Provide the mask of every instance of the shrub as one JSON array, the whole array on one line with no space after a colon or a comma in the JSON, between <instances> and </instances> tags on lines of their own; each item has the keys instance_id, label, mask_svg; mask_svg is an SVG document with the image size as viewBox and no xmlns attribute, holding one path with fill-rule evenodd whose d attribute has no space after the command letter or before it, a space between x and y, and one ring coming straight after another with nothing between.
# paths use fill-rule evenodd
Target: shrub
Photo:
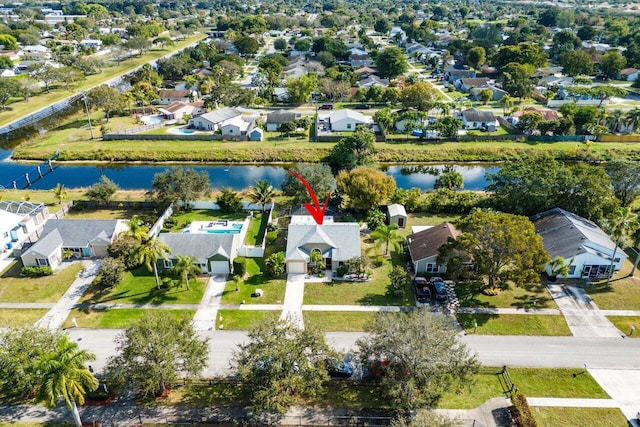
<instances>
[{"instance_id":1,"label":"shrub","mask_svg":"<svg viewBox=\"0 0 640 427\"><path fill-rule=\"evenodd\" d=\"M216 202L219 206L221 212L226 213L231 213L240 212L243 208L242 203L238 195L232 189L224 188L221 194L216 200Z\"/></svg>"},{"instance_id":2,"label":"shrub","mask_svg":"<svg viewBox=\"0 0 640 427\"><path fill-rule=\"evenodd\" d=\"M519 427L538 427L538 424L534 416L528 403L525 395L520 392L515 392L511 397L514 413L515 411L516 422Z\"/></svg>"},{"instance_id":3,"label":"shrub","mask_svg":"<svg viewBox=\"0 0 640 427\"><path fill-rule=\"evenodd\" d=\"M374 231L380 226L385 224L386 219L386 215L379 209L373 209L368 212L366 220L367 226L370 231Z\"/></svg>"},{"instance_id":4,"label":"shrub","mask_svg":"<svg viewBox=\"0 0 640 427\"><path fill-rule=\"evenodd\" d=\"M96 283L101 286L106 288L115 286L121 281L123 273L125 268L124 264L121 260L111 257L107 257L103 259L99 274L96 280Z\"/></svg>"},{"instance_id":5,"label":"shrub","mask_svg":"<svg viewBox=\"0 0 640 427\"><path fill-rule=\"evenodd\" d=\"M342 264L338 266L337 271L337 275L340 277L342 277L349 273L349 266L346 264Z\"/></svg>"},{"instance_id":6,"label":"shrub","mask_svg":"<svg viewBox=\"0 0 640 427\"><path fill-rule=\"evenodd\" d=\"M374 258L372 264L373 262L374 267L379 267L383 265L385 261L384 257L380 255Z\"/></svg>"},{"instance_id":7,"label":"shrub","mask_svg":"<svg viewBox=\"0 0 640 427\"><path fill-rule=\"evenodd\" d=\"M265 266L268 273L273 277L278 277L285 273L285 254L281 251L271 255L265 259Z\"/></svg>"},{"instance_id":8,"label":"shrub","mask_svg":"<svg viewBox=\"0 0 640 427\"><path fill-rule=\"evenodd\" d=\"M246 272L246 258L242 257L236 257L233 262L233 268L234 274L240 277L244 276Z\"/></svg>"},{"instance_id":9,"label":"shrub","mask_svg":"<svg viewBox=\"0 0 640 427\"><path fill-rule=\"evenodd\" d=\"M266 242L267 244L271 244L277 240L278 235L277 231L273 230L275 231L270 231L266 233Z\"/></svg>"},{"instance_id":10,"label":"shrub","mask_svg":"<svg viewBox=\"0 0 640 427\"><path fill-rule=\"evenodd\" d=\"M38 277L49 276L53 274L52 268L48 266L38 266L36 267L23 267L22 272L23 275L29 277L34 278Z\"/></svg>"}]
</instances>

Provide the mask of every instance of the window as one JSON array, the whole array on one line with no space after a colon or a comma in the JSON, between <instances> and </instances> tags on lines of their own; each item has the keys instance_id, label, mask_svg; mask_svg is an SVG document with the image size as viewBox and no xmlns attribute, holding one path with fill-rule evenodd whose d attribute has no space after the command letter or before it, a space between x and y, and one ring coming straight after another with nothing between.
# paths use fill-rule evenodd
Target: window
<instances>
[{"instance_id":1,"label":"window","mask_svg":"<svg viewBox=\"0 0 640 427\"><path fill-rule=\"evenodd\" d=\"M39 266L48 266L49 264L49 263L48 259L44 258L37 258L36 260L36 264Z\"/></svg>"},{"instance_id":2,"label":"window","mask_svg":"<svg viewBox=\"0 0 640 427\"><path fill-rule=\"evenodd\" d=\"M163 265L165 269L171 268L172 266L172 260L163 260Z\"/></svg>"},{"instance_id":3,"label":"window","mask_svg":"<svg viewBox=\"0 0 640 427\"><path fill-rule=\"evenodd\" d=\"M615 258L614 261L614 263L619 263L620 262L620 258Z\"/></svg>"},{"instance_id":4,"label":"window","mask_svg":"<svg viewBox=\"0 0 640 427\"><path fill-rule=\"evenodd\" d=\"M347 124L347 129L351 129L352 128L352 124L350 123Z\"/></svg>"},{"instance_id":5,"label":"window","mask_svg":"<svg viewBox=\"0 0 640 427\"><path fill-rule=\"evenodd\" d=\"M572 275L574 274L576 269L576 265L570 265L569 268L569 273L567 274Z\"/></svg>"},{"instance_id":6,"label":"window","mask_svg":"<svg viewBox=\"0 0 640 427\"><path fill-rule=\"evenodd\" d=\"M428 263L426 266L426 270L424 270L428 273L432 273L440 271L439 270L439 266L436 264L432 263Z\"/></svg>"}]
</instances>

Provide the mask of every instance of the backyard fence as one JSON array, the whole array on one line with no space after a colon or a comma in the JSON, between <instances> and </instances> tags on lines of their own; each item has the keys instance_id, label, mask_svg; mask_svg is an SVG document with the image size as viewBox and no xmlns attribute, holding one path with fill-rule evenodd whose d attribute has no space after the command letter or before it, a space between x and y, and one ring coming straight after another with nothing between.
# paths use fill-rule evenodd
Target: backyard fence
<instances>
[{"instance_id":1,"label":"backyard fence","mask_svg":"<svg viewBox=\"0 0 640 427\"><path fill-rule=\"evenodd\" d=\"M248 141L248 135L224 135L209 133L211 134L133 134L120 132L116 133L111 133L103 135L103 140L107 141L114 140L156 140L179 141Z\"/></svg>"},{"instance_id":2,"label":"backyard fence","mask_svg":"<svg viewBox=\"0 0 640 427\"><path fill-rule=\"evenodd\" d=\"M129 136L143 132L145 132L157 129L164 127L163 121L158 123L154 123L140 126L128 129L119 130L114 132L110 132L103 135L103 139L108 139L112 136L123 135Z\"/></svg>"},{"instance_id":3,"label":"backyard fence","mask_svg":"<svg viewBox=\"0 0 640 427\"><path fill-rule=\"evenodd\" d=\"M149 236L154 237L158 235L163 228L165 220L171 216L173 212L173 205L169 205L163 213L149 230Z\"/></svg>"}]
</instances>

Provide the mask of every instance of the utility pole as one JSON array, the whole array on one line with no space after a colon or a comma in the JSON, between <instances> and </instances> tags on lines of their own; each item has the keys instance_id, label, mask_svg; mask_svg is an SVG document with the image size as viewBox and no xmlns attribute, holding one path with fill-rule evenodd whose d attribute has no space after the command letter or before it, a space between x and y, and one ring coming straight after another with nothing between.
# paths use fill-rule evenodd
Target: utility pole
<instances>
[{"instance_id":1,"label":"utility pole","mask_svg":"<svg viewBox=\"0 0 640 427\"><path fill-rule=\"evenodd\" d=\"M93 141L94 137L93 130L90 116L88 107L86 93L83 93L83 94L82 98L84 103L86 115L87 116L88 124L90 132L91 138Z\"/></svg>"}]
</instances>

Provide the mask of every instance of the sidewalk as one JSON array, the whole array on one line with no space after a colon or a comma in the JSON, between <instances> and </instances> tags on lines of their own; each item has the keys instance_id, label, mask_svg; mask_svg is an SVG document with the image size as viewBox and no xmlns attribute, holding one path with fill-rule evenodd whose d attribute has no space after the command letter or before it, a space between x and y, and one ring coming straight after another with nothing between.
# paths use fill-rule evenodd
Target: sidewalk
<instances>
[{"instance_id":1,"label":"sidewalk","mask_svg":"<svg viewBox=\"0 0 640 427\"><path fill-rule=\"evenodd\" d=\"M193 320L194 327L196 331L212 330L215 329L216 321L220 300L224 291L225 286L227 279L227 275L214 275L209 280L203 296L195 314Z\"/></svg>"},{"instance_id":2,"label":"sidewalk","mask_svg":"<svg viewBox=\"0 0 640 427\"><path fill-rule=\"evenodd\" d=\"M76 279L67 290L60 300L52 307L48 313L35 323L36 327L47 328L53 330L61 328L68 316L70 312L76 305L78 301L99 272L101 261L80 261L84 268L78 275Z\"/></svg>"},{"instance_id":3,"label":"sidewalk","mask_svg":"<svg viewBox=\"0 0 640 427\"><path fill-rule=\"evenodd\" d=\"M507 314L530 315L560 315L563 313L557 309L522 308L485 308L463 307L456 308L456 312L461 313L484 314Z\"/></svg>"}]
</instances>

